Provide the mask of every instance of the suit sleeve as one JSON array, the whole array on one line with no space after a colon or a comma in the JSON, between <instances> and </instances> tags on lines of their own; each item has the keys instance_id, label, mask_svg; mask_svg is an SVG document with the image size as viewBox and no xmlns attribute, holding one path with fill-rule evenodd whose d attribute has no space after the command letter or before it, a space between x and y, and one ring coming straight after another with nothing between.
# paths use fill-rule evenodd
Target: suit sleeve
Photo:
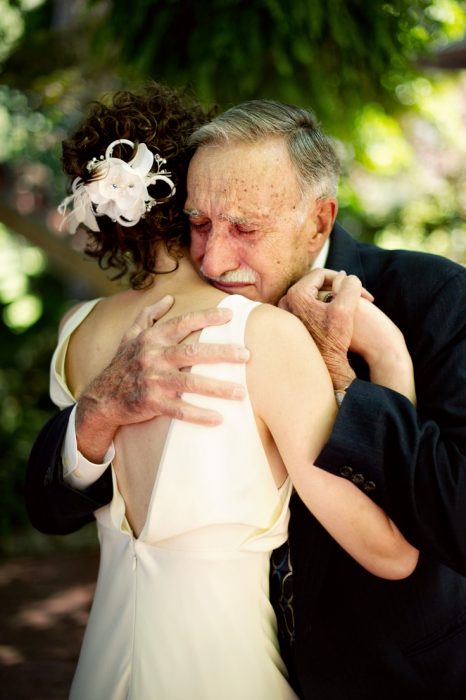
<instances>
[{"instance_id":1,"label":"suit sleeve","mask_svg":"<svg viewBox=\"0 0 466 700\"><path fill-rule=\"evenodd\" d=\"M30 521L36 529L47 534L68 534L77 530L94 519L94 511L108 503L112 497L111 472L109 468L97 481L84 491L75 490L65 483L62 476L61 450L67 427L69 416L73 407L71 406L52 417L41 430L32 448L28 461L25 486L25 504Z\"/></svg>"},{"instance_id":2,"label":"suit sleeve","mask_svg":"<svg viewBox=\"0 0 466 700\"><path fill-rule=\"evenodd\" d=\"M316 462L321 468L351 480L384 508L412 544L466 576L466 274L461 270L438 289L421 312L421 320L408 343L415 369L417 408L397 392L358 379L353 382L344 400L330 439ZM404 337L410 337L407 329Z\"/></svg>"}]
</instances>

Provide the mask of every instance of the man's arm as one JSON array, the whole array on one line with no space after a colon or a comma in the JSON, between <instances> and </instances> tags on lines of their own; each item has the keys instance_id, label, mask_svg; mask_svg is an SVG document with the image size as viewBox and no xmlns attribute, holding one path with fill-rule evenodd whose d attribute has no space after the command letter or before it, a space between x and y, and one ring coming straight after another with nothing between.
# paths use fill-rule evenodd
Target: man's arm
<instances>
[{"instance_id":1,"label":"man's arm","mask_svg":"<svg viewBox=\"0 0 466 700\"><path fill-rule=\"evenodd\" d=\"M316 462L323 469L351 480L379 503L416 547L466 575L466 322L464 310L466 306L466 284L464 271L458 269L439 289L432 289L432 297L427 305L429 332L419 330L420 338L415 350L416 404L403 395L403 391L383 379L383 356L378 364L369 347L367 357L372 379L375 370L377 378L374 383L357 379L351 382L345 396L330 439ZM318 332L317 336L324 342L324 336ZM311 308L319 301L315 299L310 304ZM423 320L415 318L421 327Z\"/></svg>"},{"instance_id":2,"label":"man's arm","mask_svg":"<svg viewBox=\"0 0 466 700\"><path fill-rule=\"evenodd\" d=\"M109 469L93 484L83 491L76 490L67 485L63 478L61 456L62 445L64 440L72 407L70 407L53 416L43 427L34 444L28 461L25 488L25 500L27 512L32 523L39 531L49 534L69 534L92 521L94 511L109 502L112 497L112 487L111 474Z\"/></svg>"}]
</instances>

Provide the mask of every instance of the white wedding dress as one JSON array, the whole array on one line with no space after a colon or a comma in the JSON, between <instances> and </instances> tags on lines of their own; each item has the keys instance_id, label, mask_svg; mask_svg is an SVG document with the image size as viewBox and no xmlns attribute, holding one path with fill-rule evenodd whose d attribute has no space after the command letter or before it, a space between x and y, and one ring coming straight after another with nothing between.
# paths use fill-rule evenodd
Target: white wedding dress
<instances>
[{"instance_id":1,"label":"white wedding dress","mask_svg":"<svg viewBox=\"0 0 466 700\"><path fill-rule=\"evenodd\" d=\"M203 427L176 420L171 421L151 496L146 522L139 537L135 538L125 517L125 506L113 471L114 496L110 504L96 512L101 556L97 587L70 696L74 700L273 700L297 698L287 681L285 668L279 654L274 613L269 600L269 558L272 550L286 541L291 480L277 490L256 426L250 400L232 401L185 395L190 402L220 410L225 419L219 427ZM235 294L224 299L219 305L233 309L233 320L225 325L202 330L201 342L243 343L247 317L257 304ZM51 397L61 408L75 401L66 387L63 365L69 336L92 309L97 300L83 305L64 327L52 362ZM232 364L198 365L191 371L245 384L245 366ZM140 430L134 442L134 456L141 437Z\"/></svg>"}]
</instances>

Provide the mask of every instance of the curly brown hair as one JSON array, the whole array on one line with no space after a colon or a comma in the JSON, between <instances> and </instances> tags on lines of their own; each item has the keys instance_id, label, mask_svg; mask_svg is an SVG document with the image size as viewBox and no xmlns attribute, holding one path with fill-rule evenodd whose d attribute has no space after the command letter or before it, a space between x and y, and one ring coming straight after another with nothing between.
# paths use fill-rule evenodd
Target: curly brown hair
<instances>
[{"instance_id":1,"label":"curly brown hair","mask_svg":"<svg viewBox=\"0 0 466 700\"><path fill-rule=\"evenodd\" d=\"M187 144L188 137L196 128L210 120L215 110L206 112L191 94L183 90L177 90L152 82L137 92L122 90L99 101L91 103L88 115L73 134L63 142L62 168L70 177L70 181L79 176L86 183L92 178L86 167L89 161L104 154L110 143L118 139L128 139L136 144L143 143L154 153L158 153L167 161L165 166L176 186L176 194L154 207L132 227L121 226L106 216L99 216L99 232L88 231L89 237L85 252L97 260L102 270L116 269L115 280L127 275L132 289L142 289L152 285L156 262L156 242L162 240L175 261L180 258L182 248L188 243L189 231L183 207L186 196L186 175L192 151ZM114 147L114 156L129 160L132 155L127 144ZM150 188L150 194L157 199L157 193Z\"/></svg>"}]
</instances>

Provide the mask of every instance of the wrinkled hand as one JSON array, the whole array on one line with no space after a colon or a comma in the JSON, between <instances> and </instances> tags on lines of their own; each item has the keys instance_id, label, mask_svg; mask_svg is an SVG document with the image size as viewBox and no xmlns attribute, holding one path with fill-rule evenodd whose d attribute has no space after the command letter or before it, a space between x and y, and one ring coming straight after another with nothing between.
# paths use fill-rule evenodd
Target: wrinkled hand
<instances>
[{"instance_id":1,"label":"wrinkled hand","mask_svg":"<svg viewBox=\"0 0 466 700\"><path fill-rule=\"evenodd\" d=\"M162 322L158 322L173 304L173 297L166 297L155 304L144 309L124 336L114 357L106 369L90 383L79 399L76 416L76 425L79 449L92 461L101 461L103 455L110 444L118 427L148 420L162 415L204 425L216 425L222 421L221 415L215 411L194 406L181 399L180 395L185 392L230 399L244 398L244 388L239 385L193 374L182 370L199 363L246 362L250 354L243 346L201 343L180 343L191 333L213 325L221 325L231 320L231 310L219 308L185 314Z\"/></svg>"},{"instance_id":2,"label":"wrinkled hand","mask_svg":"<svg viewBox=\"0 0 466 700\"><path fill-rule=\"evenodd\" d=\"M292 286L280 301L279 306L298 316L311 334L329 370L335 389L342 389L348 386L356 376L349 363L347 355L352 340L356 310L361 296L371 301L373 297L362 286L361 282L356 276L324 269L315 269ZM325 303L324 299L330 295L331 300Z\"/></svg>"},{"instance_id":3,"label":"wrinkled hand","mask_svg":"<svg viewBox=\"0 0 466 700\"><path fill-rule=\"evenodd\" d=\"M361 355L369 367L371 381L400 392L415 404L414 376L412 363L403 335L396 325L379 309L372 302L374 297L363 288L357 277L324 269L315 269L290 288L279 304L299 317L313 337L328 367L335 389L340 389L349 385L355 376L347 357L348 349Z\"/></svg>"}]
</instances>

